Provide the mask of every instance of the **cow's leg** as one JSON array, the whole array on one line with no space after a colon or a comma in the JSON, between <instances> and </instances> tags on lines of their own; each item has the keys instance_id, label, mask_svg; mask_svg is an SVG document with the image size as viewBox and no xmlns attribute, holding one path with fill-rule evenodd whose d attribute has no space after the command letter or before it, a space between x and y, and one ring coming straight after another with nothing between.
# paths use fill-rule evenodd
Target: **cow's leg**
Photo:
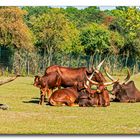
<instances>
[{"instance_id":1,"label":"cow's leg","mask_svg":"<svg viewBox=\"0 0 140 140\"><path fill-rule=\"evenodd\" d=\"M97 106L100 107L102 106L102 99L100 98L102 98L100 94L98 94Z\"/></svg>"},{"instance_id":2,"label":"cow's leg","mask_svg":"<svg viewBox=\"0 0 140 140\"><path fill-rule=\"evenodd\" d=\"M120 100L121 103L129 103L129 100Z\"/></svg>"},{"instance_id":3,"label":"cow's leg","mask_svg":"<svg viewBox=\"0 0 140 140\"><path fill-rule=\"evenodd\" d=\"M136 101L136 99L134 98L130 98L129 101L131 103L135 103Z\"/></svg>"},{"instance_id":4,"label":"cow's leg","mask_svg":"<svg viewBox=\"0 0 140 140\"><path fill-rule=\"evenodd\" d=\"M69 105L71 106L80 106L77 104L73 103L71 104Z\"/></svg>"},{"instance_id":5,"label":"cow's leg","mask_svg":"<svg viewBox=\"0 0 140 140\"><path fill-rule=\"evenodd\" d=\"M44 96L45 95L41 94L39 103L41 106L44 102Z\"/></svg>"},{"instance_id":6,"label":"cow's leg","mask_svg":"<svg viewBox=\"0 0 140 140\"><path fill-rule=\"evenodd\" d=\"M66 104L67 100L63 99L61 99L55 98L55 99L50 97L49 101L51 105L56 106L66 106Z\"/></svg>"},{"instance_id":7,"label":"cow's leg","mask_svg":"<svg viewBox=\"0 0 140 140\"><path fill-rule=\"evenodd\" d=\"M49 89L47 89L47 100L49 96Z\"/></svg>"},{"instance_id":8,"label":"cow's leg","mask_svg":"<svg viewBox=\"0 0 140 140\"><path fill-rule=\"evenodd\" d=\"M46 94L46 90L42 89L41 88L40 95L40 100L39 104L41 105L45 102L44 101Z\"/></svg>"},{"instance_id":9,"label":"cow's leg","mask_svg":"<svg viewBox=\"0 0 140 140\"><path fill-rule=\"evenodd\" d=\"M68 106L79 106L79 105L75 103L76 99L76 97L72 96L67 96L67 102Z\"/></svg>"},{"instance_id":10,"label":"cow's leg","mask_svg":"<svg viewBox=\"0 0 140 140\"><path fill-rule=\"evenodd\" d=\"M104 90L106 91L102 91L104 92L102 93L104 102L103 106L105 107L110 105L110 100L109 96L108 91Z\"/></svg>"},{"instance_id":11,"label":"cow's leg","mask_svg":"<svg viewBox=\"0 0 140 140\"><path fill-rule=\"evenodd\" d=\"M46 94L44 96L44 101L46 102L47 101Z\"/></svg>"}]
</instances>

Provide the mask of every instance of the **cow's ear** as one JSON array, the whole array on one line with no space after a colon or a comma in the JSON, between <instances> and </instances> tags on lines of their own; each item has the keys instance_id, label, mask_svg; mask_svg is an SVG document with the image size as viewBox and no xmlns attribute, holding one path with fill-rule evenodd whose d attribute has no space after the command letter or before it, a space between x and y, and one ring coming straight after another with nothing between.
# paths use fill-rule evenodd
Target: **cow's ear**
<instances>
[{"instance_id":1,"label":"cow's ear","mask_svg":"<svg viewBox=\"0 0 140 140\"><path fill-rule=\"evenodd\" d=\"M35 78L38 78L40 76L36 75Z\"/></svg>"},{"instance_id":2,"label":"cow's ear","mask_svg":"<svg viewBox=\"0 0 140 140\"><path fill-rule=\"evenodd\" d=\"M41 77L37 75L36 74L35 79L40 80Z\"/></svg>"}]
</instances>

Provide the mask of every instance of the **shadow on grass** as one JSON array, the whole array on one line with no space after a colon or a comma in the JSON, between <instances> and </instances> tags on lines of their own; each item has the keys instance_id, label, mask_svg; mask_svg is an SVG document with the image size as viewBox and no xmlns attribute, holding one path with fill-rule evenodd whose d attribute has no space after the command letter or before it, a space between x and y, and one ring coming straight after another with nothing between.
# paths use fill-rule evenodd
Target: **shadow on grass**
<instances>
[{"instance_id":1,"label":"shadow on grass","mask_svg":"<svg viewBox=\"0 0 140 140\"><path fill-rule=\"evenodd\" d=\"M39 101L37 100L31 100L29 101L23 101L23 103L30 103L39 104Z\"/></svg>"},{"instance_id":2,"label":"shadow on grass","mask_svg":"<svg viewBox=\"0 0 140 140\"><path fill-rule=\"evenodd\" d=\"M37 99L35 100L23 101L21 102L26 103L28 103L39 104L39 100L36 100L40 98L30 98L33 99ZM43 103L50 106L50 104L47 100Z\"/></svg>"}]
</instances>

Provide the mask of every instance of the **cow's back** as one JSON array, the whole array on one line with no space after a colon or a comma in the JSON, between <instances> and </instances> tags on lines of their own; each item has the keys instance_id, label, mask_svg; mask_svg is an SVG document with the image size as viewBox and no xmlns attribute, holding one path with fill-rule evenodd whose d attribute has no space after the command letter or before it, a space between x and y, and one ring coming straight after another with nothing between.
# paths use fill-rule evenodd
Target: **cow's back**
<instances>
[{"instance_id":1,"label":"cow's back","mask_svg":"<svg viewBox=\"0 0 140 140\"><path fill-rule=\"evenodd\" d=\"M57 68L60 66L56 65L52 65L54 66L50 66L46 68L44 76L45 75L47 75L52 72L57 72Z\"/></svg>"},{"instance_id":2,"label":"cow's back","mask_svg":"<svg viewBox=\"0 0 140 140\"><path fill-rule=\"evenodd\" d=\"M63 67L63 66L54 65L49 67L48 67L45 72L45 75L47 75L51 72L56 72L60 75L61 79L61 86L66 87L70 87L74 86L75 82L83 81L82 82L85 80L85 75L87 71L87 68L86 67L76 68Z\"/></svg>"}]
</instances>

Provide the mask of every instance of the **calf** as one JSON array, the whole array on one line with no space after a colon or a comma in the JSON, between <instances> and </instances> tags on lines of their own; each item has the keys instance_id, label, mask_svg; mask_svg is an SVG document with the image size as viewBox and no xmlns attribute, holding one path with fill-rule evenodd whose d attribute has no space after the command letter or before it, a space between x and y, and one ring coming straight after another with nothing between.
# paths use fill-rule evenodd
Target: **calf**
<instances>
[{"instance_id":1,"label":"calf","mask_svg":"<svg viewBox=\"0 0 140 140\"><path fill-rule=\"evenodd\" d=\"M52 90L57 87L60 89L61 81L61 79L58 73L56 72L50 72L47 76L45 75L41 77L39 76L35 76L34 83L33 85L40 88L40 100L39 104L40 104L42 105L44 101L45 95L46 97L46 93L47 91L47 96L49 99L50 95L50 89L52 89Z\"/></svg>"}]
</instances>

